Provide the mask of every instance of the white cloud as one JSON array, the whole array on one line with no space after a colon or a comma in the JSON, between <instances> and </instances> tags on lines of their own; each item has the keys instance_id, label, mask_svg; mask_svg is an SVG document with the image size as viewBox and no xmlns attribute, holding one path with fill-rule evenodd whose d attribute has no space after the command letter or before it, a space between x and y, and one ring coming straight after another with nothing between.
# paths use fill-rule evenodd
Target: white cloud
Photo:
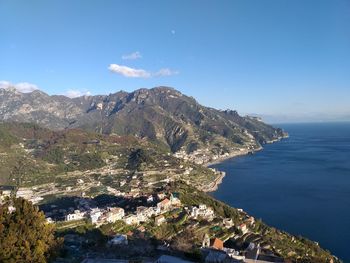
<instances>
[{"instance_id":1,"label":"white cloud","mask_svg":"<svg viewBox=\"0 0 350 263\"><path fill-rule=\"evenodd\" d=\"M20 83L17 83L15 86L15 88L19 91L24 93L31 92L35 90L39 89L35 84L24 82Z\"/></svg>"},{"instance_id":2,"label":"white cloud","mask_svg":"<svg viewBox=\"0 0 350 263\"><path fill-rule=\"evenodd\" d=\"M0 88L5 89L11 88L15 88L18 91L24 93L28 93L33 91L39 89L37 85L31 83L25 82L15 83L17 84L12 83L8 81L0 81Z\"/></svg>"},{"instance_id":3,"label":"white cloud","mask_svg":"<svg viewBox=\"0 0 350 263\"><path fill-rule=\"evenodd\" d=\"M130 54L126 54L122 56L122 59L125 60L134 60L142 58L142 56L140 52L139 51L135 51L137 52L134 52Z\"/></svg>"},{"instance_id":4,"label":"white cloud","mask_svg":"<svg viewBox=\"0 0 350 263\"><path fill-rule=\"evenodd\" d=\"M133 78L147 78L151 77L151 73L145 70L141 69L136 69L121 65L115 64L110 64L108 68L111 72L116 73L122 75L126 77Z\"/></svg>"},{"instance_id":5,"label":"white cloud","mask_svg":"<svg viewBox=\"0 0 350 263\"><path fill-rule=\"evenodd\" d=\"M115 64L110 64L108 68L111 72L116 73L129 78L146 78L157 77L170 76L175 75L180 73L177 71L172 70L168 68L163 68L159 70L156 72L150 72L143 69L136 69L121 65Z\"/></svg>"},{"instance_id":6,"label":"white cloud","mask_svg":"<svg viewBox=\"0 0 350 263\"><path fill-rule=\"evenodd\" d=\"M175 75L180 73L177 71L172 70L168 68L163 68L161 69L154 74L154 76L170 76Z\"/></svg>"},{"instance_id":7,"label":"white cloud","mask_svg":"<svg viewBox=\"0 0 350 263\"><path fill-rule=\"evenodd\" d=\"M82 90L84 91L69 89L71 90L67 90L64 95L70 98L74 98L84 96L86 95L89 96L91 95L91 92L86 90Z\"/></svg>"},{"instance_id":8,"label":"white cloud","mask_svg":"<svg viewBox=\"0 0 350 263\"><path fill-rule=\"evenodd\" d=\"M7 81L0 81L0 87L1 89L5 89L11 86L11 83Z\"/></svg>"}]
</instances>

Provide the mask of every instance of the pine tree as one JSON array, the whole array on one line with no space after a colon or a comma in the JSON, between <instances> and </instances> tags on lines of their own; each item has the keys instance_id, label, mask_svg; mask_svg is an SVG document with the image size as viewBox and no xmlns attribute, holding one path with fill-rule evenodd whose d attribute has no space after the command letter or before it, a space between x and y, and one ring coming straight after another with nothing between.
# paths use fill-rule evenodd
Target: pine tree
<instances>
[{"instance_id":1,"label":"pine tree","mask_svg":"<svg viewBox=\"0 0 350 263\"><path fill-rule=\"evenodd\" d=\"M54 254L53 252L57 251L60 241L54 238L54 226L47 223L44 214L39 210L37 206L33 206L32 203L22 198L17 199L8 199L0 208L0 262L8 263L27 262L39 263L46 262L48 258Z\"/></svg>"}]
</instances>

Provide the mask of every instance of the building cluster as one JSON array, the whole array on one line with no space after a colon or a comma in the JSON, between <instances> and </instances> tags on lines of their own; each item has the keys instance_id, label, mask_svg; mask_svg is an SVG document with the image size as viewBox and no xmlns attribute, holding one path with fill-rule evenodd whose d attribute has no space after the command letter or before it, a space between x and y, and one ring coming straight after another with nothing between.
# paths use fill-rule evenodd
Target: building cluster
<instances>
[{"instance_id":1,"label":"building cluster","mask_svg":"<svg viewBox=\"0 0 350 263\"><path fill-rule=\"evenodd\" d=\"M227 153L229 152L223 153L219 153L215 154L211 149L207 148L202 148L204 149L198 149L189 154L185 151L179 151L174 154L175 157L198 164L204 164L221 159L230 157L231 154L237 152L237 154L242 151L244 151L244 149L231 149L232 153Z\"/></svg>"},{"instance_id":2,"label":"building cluster","mask_svg":"<svg viewBox=\"0 0 350 263\"><path fill-rule=\"evenodd\" d=\"M216 263L221 262L229 263L242 262L259 262L263 263L274 262L284 262L283 258L276 256L273 252L268 250L261 247L259 243L250 242L244 250L237 250L229 247L225 247L225 243L220 239L215 237L210 239L206 233L203 240L201 249L202 253L205 257L205 262L209 263L214 262Z\"/></svg>"},{"instance_id":3,"label":"building cluster","mask_svg":"<svg viewBox=\"0 0 350 263\"><path fill-rule=\"evenodd\" d=\"M149 220L153 217L156 225L160 225L166 221L163 214L177 208L181 207L181 202L178 193L171 193L169 198L163 194L157 195L162 199L154 206L138 206L135 212L127 214L123 208L119 207L111 207L101 208L97 207L91 208L87 200L81 198L79 201L78 209L68 212L65 216L65 221L70 221L86 219L90 219L92 223L97 225L97 226L108 223L113 223L118 220L122 220L128 225L136 225L140 223L145 222ZM46 213L48 222L52 222L51 216L49 218L50 213ZM149 196L147 199L147 202L153 202L153 197Z\"/></svg>"},{"instance_id":4,"label":"building cluster","mask_svg":"<svg viewBox=\"0 0 350 263\"><path fill-rule=\"evenodd\" d=\"M16 191L15 192L15 188L11 186L0 186L0 202L4 201L5 199L6 198L12 196L10 195L15 195L16 198L23 198L35 204L39 203L43 198L33 192L33 190L26 188L20 188Z\"/></svg>"},{"instance_id":5,"label":"building cluster","mask_svg":"<svg viewBox=\"0 0 350 263\"><path fill-rule=\"evenodd\" d=\"M4 186L0 186L0 201L6 199L4 198L12 196L10 195L14 193L15 193L16 198L23 198L27 200L33 202L31 203L36 204L40 202L43 198L37 195L33 192L33 190L26 188L19 188L16 192L14 188L15 187L8 186L10 187Z\"/></svg>"},{"instance_id":6,"label":"building cluster","mask_svg":"<svg viewBox=\"0 0 350 263\"><path fill-rule=\"evenodd\" d=\"M202 164L210 162L214 158L212 153L208 150L210 149L199 149L189 154L185 151L179 151L174 154L175 157L188 161L198 164Z\"/></svg>"},{"instance_id":7,"label":"building cluster","mask_svg":"<svg viewBox=\"0 0 350 263\"><path fill-rule=\"evenodd\" d=\"M204 204L200 204L197 208L197 206L192 206L190 209L190 216L194 219L200 218L204 218L208 220L208 221L212 221L213 220L215 216L214 212L212 208L208 207Z\"/></svg>"}]
</instances>

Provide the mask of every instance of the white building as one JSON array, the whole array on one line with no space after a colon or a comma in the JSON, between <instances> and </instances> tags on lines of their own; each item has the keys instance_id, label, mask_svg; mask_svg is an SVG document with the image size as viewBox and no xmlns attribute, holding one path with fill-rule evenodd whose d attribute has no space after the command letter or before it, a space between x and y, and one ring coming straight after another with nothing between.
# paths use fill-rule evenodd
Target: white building
<instances>
[{"instance_id":1,"label":"white building","mask_svg":"<svg viewBox=\"0 0 350 263\"><path fill-rule=\"evenodd\" d=\"M204 204L200 204L199 207L193 206L190 211L190 216L196 219L197 217L201 217L205 218L209 220L212 220L214 217L214 212L212 208L208 207Z\"/></svg>"},{"instance_id":2,"label":"white building","mask_svg":"<svg viewBox=\"0 0 350 263\"><path fill-rule=\"evenodd\" d=\"M33 191L30 189L23 188L19 188L17 191L16 196L16 198L20 198L20 197L28 200L32 198L33 194Z\"/></svg>"},{"instance_id":3,"label":"white building","mask_svg":"<svg viewBox=\"0 0 350 263\"><path fill-rule=\"evenodd\" d=\"M155 214L154 211L153 207L148 207L141 206L137 207L137 215L138 219L140 222L144 222L148 220L151 216Z\"/></svg>"},{"instance_id":4,"label":"white building","mask_svg":"<svg viewBox=\"0 0 350 263\"><path fill-rule=\"evenodd\" d=\"M238 229L242 231L243 234L246 234L248 231L247 227L245 223L243 223L237 227Z\"/></svg>"},{"instance_id":5,"label":"white building","mask_svg":"<svg viewBox=\"0 0 350 263\"><path fill-rule=\"evenodd\" d=\"M170 201L172 206L175 207L179 207L181 206L181 202L179 198L179 194L177 193L172 193L170 196Z\"/></svg>"},{"instance_id":6,"label":"white building","mask_svg":"<svg viewBox=\"0 0 350 263\"><path fill-rule=\"evenodd\" d=\"M86 213L79 211L81 210L75 210L74 213L67 214L66 217L66 221L80 220L84 218L85 214Z\"/></svg>"},{"instance_id":7,"label":"white building","mask_svg":"<svg viewBox=\"0 0 350 263\"><path fill-rule=\"evenodd\" d=\"M98 208L93 208L92 210L91 208L90 214L90 218L92 223L95 224L97 223L102 214L102 211Z\"/></svg>"},{"instance_id":8,"label":"white building","mask_svg":"<svg viewBox=\"0 0 350 263\"><path fill-rule=\"evenodd\" d=\"M11 192L13 191L7 189L5 190L0 190L0 194L1 198L5 199L3 198L7 197L10 197L11 196Z\"/></svg>"},{"instance_id":9,"label":"white building","mask_svg":"<svg viewBox=\"0 0 350 263\"><path fill-rule=\"evenodd\" d=\"M133 214L131 214L127 216L123 219L126 224L129 225L135 225L139 224L139 221L137 216Z\"/></svg>"},{"instance_id":10,"label":"white building","mask_svg":"<svg viewBox=\"0 0 350 263\"><path fill-rule=\"evenodd\" d=\"M112 207L114 208L109 208L107 213L106 216L107 222L112 223L116 222L118 220L124 219L123 218L125 214L124 209L122 208L116 207Z\"/></svg>"},{"instance_id":11,"label":"white building","mask_svg":"<svg viewBox=\"0 0 350 263\"><path fill-rule=\"evenodd\" d=\"M190 212L190 216L194 218L197 218L199 214L199 208L195 206L193 207L191 207Z\"/></svg>"},{"instance_id":12,"label":"white building","mask_svg":"<svg viewBox=\"0 0 350 263\"><path fill-rule=\"evenodd\" d=\"M159 226L165 222L166 222L166 220L164 216L162 215L155 217L155 223L158 227Z\"/></svg>"},{"instance_id":13,"label":"white building","mask_svg":"<svg viewBox=\"0 0 350 263\"><path fill-rule=\"evenodd\" d=\"M200 204L199 207L200 211L201 209L202 211L207 209L207 206L204 204Z\"/></svg>"},{"instance_id":14,"label":"white building","mask_svg":"<svg viewBox=\"0 0 350 263\"><path fill-rule=\"evenodd\" d=\"M154 200L153 196L151 195L147 197L147 203L152 203Z\"/></svg>"},{"instance_id":15,"label":"white building","mask_svg":"<svg viewBox=\"0 0 350 263\"><path fill-rule=\"evenodd\" d=\"M39 196L33 196L28 200L30 201L34 204L36 204L40 202L42 199L43 201L43 198Z\"/></svg>"},{"instance_id":16,"label":"white building","mask_svg":"<svg viewBox=\"0 0 350 263\"><path fill-rule=\"evenodd\" d=\"M224 227L228 228L232 228L230 227L234 226L234 224L232 218L225 218L224 217L223 222Z\"/></svg>"},{"instance_id":17,"label":"white building","mask_svg":"<svg viewBox=\"0 0 350 263\"><path fill-rule=\"evenodd\" d=\"M9 207L8 205L8 211L10 214L15 211L16 211L16 208L14 206L10 205Z\"/></svg>"},{"instance_id":18,"label":"white building","mask_svg":"<svg viewBox=\"0 0 350 263\"><path fill-rule=\"evenodd\" d=\"M171 203L169 199L165 198L165 199L158 203L157 202L157 207L160 211L164 213L165 212L169 211L169 210L171 207Z\"/></svg>"},{"instance_id":19,"label":"white building","mask_svg":"<svg viewBox=\"0 0 350 263\"><path fill-rule=\"evenodd\" d=\"M35 204L43 200L43 198L35 195L34 194L33 190L32 190L28 188L19 188L16 194L16 198L23 198Z\"/></svg>"}]
</instances>

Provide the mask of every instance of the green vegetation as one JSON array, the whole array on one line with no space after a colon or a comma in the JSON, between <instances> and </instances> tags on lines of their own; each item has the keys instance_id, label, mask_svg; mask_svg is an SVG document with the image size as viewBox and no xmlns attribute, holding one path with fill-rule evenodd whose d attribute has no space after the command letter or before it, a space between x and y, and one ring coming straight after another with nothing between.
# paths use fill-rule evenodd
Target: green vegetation
<instances>
[{"instance_id":1,"label":"green vegetation","mask_svg":"<svg viewBox=\"0 0 350 263\"><path fill-rule=\"evenodd\" d=\"M133 149L129 155L129 157L127 167L131 170L139 170L141 169L143 164L148 165L146 164L154 163L155 161L151 156L152 153L148 153L148 152L142 149Z\"/></svg>"},{"instance_id":2,"label":"green vegetation","mask_svg":"<svg viewBox=\"0 0 350 263\"><path fill-rule=\"evenodd\" d=\"M314 242L300 236L293 236L287 233L268 226L258 219L253 229L261 240L261 244L269 244L274 252L286 259L289 259L293 262L327 263L331 260L335 261L329 251L322 249L319 245ZM192 205L205 204L213 208L215 214L225 218L232 218L235 225L242 223L243 217L236 209L229 206L224 203L214 199L207 194L196 189L191 186L181 182L178 182L171 185L171 190L180 193L180 199L184 205ZM217 237L220 230L216 226L210 230L216 233ZM226 233L222 232L222 237L224 237ZM247 237L242 240L243 243Z\"/></svg>"},{"instance_id":3,"label":"green vegetation","mask_svg":"<svg viewBox=\"0 0 350 263\"><path fill-rule=\"evenodd\" d=\"M52 224L47 224L43 213L39 212L38 208L34 206L29 202L23 199L16 199L12 200L8 200L0 209L0 262L8 263L27 262L46 262L49 258L55 254L60 244L60 240L55 239L54 234L54 228Z\"/></svg>"},{"instance_id":4,"label":"green vegetation","mask_svg":"<svg viewBox=\"0 0 350 263\"><path fill-rule=\"evenodd\" d=\"M4 147L8 147L15 143L18 143L18 139L9 132L3 124L0 124L0 145Z\"/></svg>"},{"instance_id":5,"label":"green vegetation","mask_svg":"<svg viewBox=\"0 0 350 263\"><path fill-rule=\"evenodd\" d=\"M57 147L56 147L47 151L45 156L43 157L43 161L44 160L50 163L60 164L64 162L64 151L61 149Z\"/></svg>"},{"instance_id":6,"label":"green vegetation","mask_svg":"<svg viewBox=\"0 0 350 263\"><path fill-rule=\"evenodd\" d=\"M68 172L92 170L106 166L109 162L113 162L113 168L118 169L128 169L132 171L138 170L157 169L162 170L163 161L168 163L170 167L179 166L180 161L172 156L168 156L166 151L150 142L142 141L130 136L126 136L104 135L78 130L51 131L34 125L23 123L8 123L4 124L0 124L0 183L5 184L24 186L32 186L56 181L62 184L61 176ZM111 178L112 183L115 178Z\"/></svg>"}]
</instances>

